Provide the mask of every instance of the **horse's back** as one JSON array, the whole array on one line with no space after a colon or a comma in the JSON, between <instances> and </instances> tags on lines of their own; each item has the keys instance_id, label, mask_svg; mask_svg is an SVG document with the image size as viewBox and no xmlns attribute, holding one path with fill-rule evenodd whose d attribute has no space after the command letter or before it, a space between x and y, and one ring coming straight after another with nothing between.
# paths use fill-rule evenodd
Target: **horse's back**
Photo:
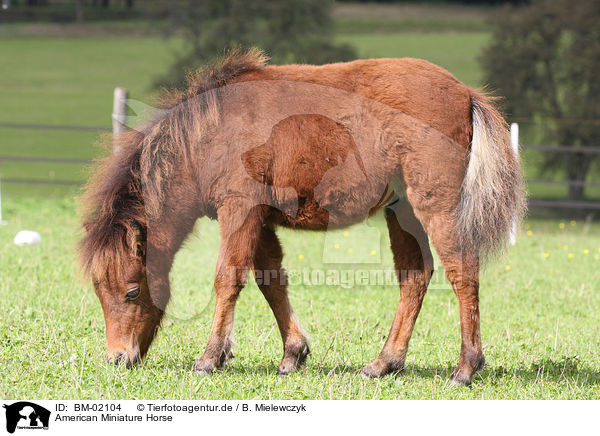
<instances>
[{"instance_id":1,"label":"horse's back","mask_svg":"<svg viewBox=\"0 0 600 436\"><path fill-rule=\"evenodd\" d=\"M438 130L466 148L469 144L472 136L471 115L471 95L470 88L456 79L453 75L442 68L424 60L411 58L382 58L376 59L357 60L352 62L328 64L320 66L300 65L268 66L244 75L237 80L286 80L313 83L355 93L391 107L417 119Z\"/></svg>"}]
</instances>

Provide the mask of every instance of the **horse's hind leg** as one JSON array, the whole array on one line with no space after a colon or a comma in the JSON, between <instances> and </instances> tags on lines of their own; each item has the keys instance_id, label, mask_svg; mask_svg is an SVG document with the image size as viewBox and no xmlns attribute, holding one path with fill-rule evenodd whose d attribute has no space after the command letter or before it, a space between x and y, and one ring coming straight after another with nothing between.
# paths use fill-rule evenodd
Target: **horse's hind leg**
<instances>
[{"instance_id":1,"label":"horse's hind leg","mask_svg":"<svg viewBox=\"0 0 600 436\"><path fill-rule=\"evenodd\" d=\"M195 372L202 374L209 374L221 366L232 357L232 335L235 305L240 292L246 283L248 274L253 261L263 221L263 210L259 207L246 207L238 200L233 202L227 202L218 210L221 238L219 255L214 282L216 297L216 303L212 326L205 352L201 358L195 365Z\"/></svg>"},{"instance_id":2,"label":"horse's hind leg","mask_svg":"<svg viewBox=\"0 0 600 436\"><path fill-rule=\"evenodd\" d=\"M433 261L426 234L421 225L414 215L411 206L405 200L397 200L385 208L385 216L388 228L395 266L401 290L401 299L390 331L386 342L379 356L362 370L363 375L370 377L379 377L391 372L397 372L403 368L409 342L433 269Z\"/></svg>"},{"instance_id":3,"label":"horse's hind leg","mask_svg":"<svg viewBox=\"0 0 600 436\"><path fill-rule=\"evenodd\" d=\"M263 226L254 259L254 273L258 285L274 314L281 334L284 348L284 355L277 371L281 374L288 374L303 365L310 351L305 334L290 304L287 293L287 277L285 271L281 266L283 254L279 241L274 231L267 226Z\"/></svg>"},{"instance_id":4,"label":"horse's hind leg","mask_svg":"<svg viewBox=\"0 0 600 436\"><path fill-rule=\"evenodd\" d=\"M484 366L485 360L481 345L480 330L479 301L479 265L478 256L473 250L466 247L461 247L455 229L455 217L453 213L442 213L423 218L428 222L428 233L444 267L448 278L458 299L459 305L461 332L461 348L459 362L451 377L452 384L469 385L473 374Z\"/></svg>"}]
</instances>

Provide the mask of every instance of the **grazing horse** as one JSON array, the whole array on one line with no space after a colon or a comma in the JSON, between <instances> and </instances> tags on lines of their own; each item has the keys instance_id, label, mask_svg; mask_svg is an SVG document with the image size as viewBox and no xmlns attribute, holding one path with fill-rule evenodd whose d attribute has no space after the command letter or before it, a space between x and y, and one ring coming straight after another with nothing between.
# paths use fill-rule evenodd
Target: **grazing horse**
<instances>
[{"instance_id":1,"label":"grazing horse","mask_svg":"<svg viewBox=\"0 0 600 436\"><path fill-rule=\"evenodd\" d=\"M366 377L377 377L402 370L412 331L434 269L429 240L435 248L459 302L462 344L458 364L451 377L452 383L467 384L484 363L479 326L479 271L481 263L500 249L525 210L519 161L510 147L506 124L489 97L463 84L441 68L419 59L373 59L319 66L303 65L270 66L261 51L233 52L217 63L189 76L187 89L167 92L162 101L163 113L143 127L117 136L120 152L103 159L88 186L84 202L84 236L79 250L83 270L90 275L105 315L108 360L130 365L143 359L158 329L169 298L169 274L175 255L201 215L219 220L221 241L214 282L217 303L205 354L194 364L196 373L210 374L232 357L232 330L236 300L251 270L275 316L285 348L279 370L283 375L303 366L309 351L307 338L289 302L277 226L320 231L355 224L383 206L402 296L387 340L379 356L361 370Z\"/></svg>"}]
</instances>

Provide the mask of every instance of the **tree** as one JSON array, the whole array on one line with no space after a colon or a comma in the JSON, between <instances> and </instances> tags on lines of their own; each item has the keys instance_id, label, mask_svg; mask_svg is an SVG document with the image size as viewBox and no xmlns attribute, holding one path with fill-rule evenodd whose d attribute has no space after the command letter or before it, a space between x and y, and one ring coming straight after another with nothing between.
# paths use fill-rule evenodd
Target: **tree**
<instances>
[{"instance_id":1,"label":"tree","mask_svg":"<svg viewBox=\"0 0 600 436\"><path fill-rule=\"evenodd\" d=\"M533 118L544 122L545 140L575 147L600 146L600 81L597 76L600 66L600 0L539 0L526 7L511 8L498 17L491 43L484 52L481 59L488 83L505 97L505 109L510 116ZM577 182L569 186L569 199L580 200L585 195L582 184L589 172L595 155L579 153L549 155L544 160L543 171L565 168L569 179Z\"/></svg>"},{"instance_id":2,"label":"tree","mask_svg":"<svg viewBox=\"0 0 600 436\"><path fill-rule=\"evenodd\" d=\"M216 56L223 54L224 50L237 47L247 48L257 46L265 50L272 58L275 63L301 62L317 64L354 59L356 55L354 49L347 45L337 45L331 42L333 23L331 16L332 0L327 0L170 0L162 14L167 16L172 30L182 33L187 43L187 49L179 56L167 75L158 81L159 85L181 85L187 71L198 68Z\"/></svg>"}]
</instances>

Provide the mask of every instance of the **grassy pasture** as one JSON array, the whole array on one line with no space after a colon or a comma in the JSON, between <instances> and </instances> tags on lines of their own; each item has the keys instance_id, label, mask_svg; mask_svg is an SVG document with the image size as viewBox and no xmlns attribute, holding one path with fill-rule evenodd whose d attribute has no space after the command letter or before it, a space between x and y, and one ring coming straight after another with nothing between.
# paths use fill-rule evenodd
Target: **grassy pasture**
<instances>
[{"instance_id":1,"label":"grassy pasture","mask_svg":"<svg viewBox=\"0 0 600 436\"><path fill-rule=\"evenodd\" d=\"M488 365L474 380L472 388L456 389L447 387L447 378L457 361L459 349L458 306L450 289L430 289L415 329L404 374L366 381L358 375L358 369L377 355L385 339L400 295L396 286L335 286L296 284L289 289L292 303L311 339L312 354L303 372L282 378L275 374L281 354L281 343L273 315L252 280L241 295L236 316L236 356L227 369L211 377L195 377L191 370L193 361L201 355L209 330L213 307L212 278L218 247L217 224L201 219L195 234L178 255L172 275L173 299L163 326L143 366L129 371L104 363L104 327L102 311L90 284L79 281L74 265L77 221L76 204L72 199L50 200L25 198L6 201L5 216L10 223L0 227L0 296L4 307L0 315L0 398L72 398L259 399L397 399L600 398L600 317L600 225L564 222L564 229L555 221L528 221L518 242L503 258L490 264L481 279L482 336ZM381 263L366 268L392 268L385 224L376 216L367 228L358 226L329 235L288 231L279 232L286 254L283 265L294 271L337 268L356 269L361 265L332 265L321 262L324 244L335 241L358 250L365 246L365 231L380 231ZM11 238L22 228L39 230L44 240L40 246L16 247Z\"/></svg>"},{"instance_id":2,"label":"grassy pasture","mask_svg":"<svg viewBox=\"0 0 600 436\"><path fill-rule=\"evenodd\" d=\"M282 378L275 375L282 348L273 316L252 279L240 298L236 319L237 354L226 370L206 379L192 375L192 362L201 355L209 330L213 307L212 284L218 246L217 223L201 220L194 235L178 255L172 275L173 297L164 325L143 366L130 371L104 364L104 323L101 309L90 284L81 282L74 265L78 223L76 188L3 184L3 217L9 224L0 227L0 372L0 398L147 398L395 399L600 398L600 292L600 227L597 223L527 220L516 247L487 267L481 282L482 335L488 366L477 376L471 389L449 389L446 383L459 355L458 309L455 296L446 284L429 291L416 326L403 375L375 380L363 380L357 370L377 356L385 340L400 295L396 286L334 286L297 284L290 287L290 299L311 340L312 353L303 372ZM131 98L151 104L153 79L164 72L183 43L178 39L165 40L150 34L146 27L125 23L88 25L93 37L74 26L0 25L0 122L109 126L114 86L129 88ZM482 79L476 57L489 38L484 22L486 10L442 8L425 23L419 7L377 7L365 15L354 4L336 8L337 40L355 44L361 57L421 57L441 65L471 86L478 86ZM355 264L323 264L323 253L333 242L358 251L366 247L381 256L381 264L369 264L366 268L392 268L385 224L377 215L370 223L328 235L281 230L280 234L286 254L284 265L291 271L364 268ZM88 159L98 155L97 132L15 129L0 127L0 155L38 156ZM81 165L0 162L0 177L84 180L87 172ZM21 229L39 230L44 240L40 246L16 247L11 239ZM538 162L535 154L524 156L527 173L535 174ZM562 195L553 187L545 197Z\"/></svg>"}]
</instances>

